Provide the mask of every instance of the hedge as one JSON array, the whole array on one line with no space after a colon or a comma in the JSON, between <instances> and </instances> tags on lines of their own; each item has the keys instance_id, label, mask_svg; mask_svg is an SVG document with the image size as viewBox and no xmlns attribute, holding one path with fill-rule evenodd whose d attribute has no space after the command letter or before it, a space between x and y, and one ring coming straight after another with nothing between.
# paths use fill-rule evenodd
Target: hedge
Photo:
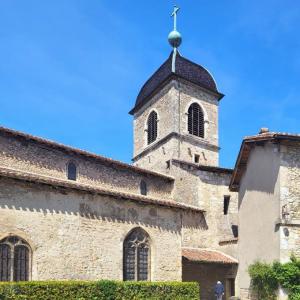
<instances>
[{"instance_id":1,"label":"hedge","mask_svg":"<svg viewBox=\"0 0 300 300\"><path fill-rule=\"evenodd\" d=\"M0 300L23 300L27 299L36 300L96 300L183 300L199 300L199 287L197 283L189 282L130 282L108 281L104 280L95 282L87 281L65 281L33 282L0 283Z\"/></svg>"}]
</instances>

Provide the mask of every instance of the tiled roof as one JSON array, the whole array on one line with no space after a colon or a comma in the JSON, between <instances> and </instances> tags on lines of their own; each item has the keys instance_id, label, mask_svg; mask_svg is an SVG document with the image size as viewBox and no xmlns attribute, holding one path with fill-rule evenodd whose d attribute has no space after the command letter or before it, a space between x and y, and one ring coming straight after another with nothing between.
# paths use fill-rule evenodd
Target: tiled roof
<instances>
[{"instance_id":1,"label":"tiled roof","mask_svg":"<svg viewBox=\"0 0 300 300\"><path fill-rule=\"evenodd\" d=\"M265 131L257 135L251 136L246 136L243 140L235 166L229 187L231 191L238 191L239 189L240 181L247 167L248 159L251 152L251 148L255 145L261 145L265 143L270 141L277 142L282 142L286 141L291 142L300 142L300 134L280 133Z\"/></svg>"},{"instance_id":2,"label":"tiled roof","mask_svg":"<svg viewBox=\"0 0 300 300\"><path fill-rule=\"evenodd\" d=\"M110 189L92 186L93 185L84 184L72 181L59 179L52 177L39 175L27 172L12 169L4 168L0 168L0 177L4 177L19 180L38 184L42 184L52 186L56 188L60 188L79 191L94 194L112 196L120 200L128 200L146 204L161 206L189 211L200 212L205 212L197 207L188 205L174 201L170 200L165 200L141 195L118 191Z\"/></svg>"},{"instance_id":3,"label":"tiled roof","mask_svg":"<svg viewBox=\"0 0 300 300\"><path fill-rule=\"evenodd\" d=\"M231 174L233 173L233 169L225 168L214 166L210 166L206 165L198 164L191 162L190 162L183 160L176 159L172 159L173 162L176 162L180 164L182 163L183 164L188 165L196 169L198 169L204 171L215 173L220 173Z\"/></svg>"},{"instance_id":4,"label":"tiled roof","mask_svg":"<svg viewBox=\"0 0 300 300\"><path fill-rule=\"evenodd\" d=\"M218 92L216 84L211 74L203 67L183 57L177 52L175 63L175 73L172 72L172 58L173 52L171 52L170 56L150 78L146 82L141 89L136 100L135 106L130 112L130 114L134 114L134 112L147 102L151 96L157 89L157 88L166 83L171 79L177 77L182 78L193 83L214 93L217 94L220 100L224 95Z\"/></svg>"},{"instance_id":5,"label":"tiled roof","mask_svg":"<svg viewBox=\"0 0 300 300\"><path fill-rule=\"evenodd\" d=\"M95 154L90 152L75 148L62 144L42 138L38 137L25 133L0 126L0 134L8 136L12 136L41 144L53 148L58 149L67 153L71 153L79 155L83 157L95 160L109 166L113 166L117 167L121 169L127 169L138 173L160 177L170 181L174 181L173 177L160 173L148 170L141 168L115 160Z\"/></svg>"},{"instance_id":6,"label":"tiled roof","mask_svg":"<svg viewBox=\"0 0 300 300\"><path fill-rule=\"evenodd\" d=\"M232 257L223 253L219 251L213 250L194 248L183 248L182 251L182 257L190 261L197 262L207 263L224 264L238 264L238 261Z\"/></svg>"}]
</instances>

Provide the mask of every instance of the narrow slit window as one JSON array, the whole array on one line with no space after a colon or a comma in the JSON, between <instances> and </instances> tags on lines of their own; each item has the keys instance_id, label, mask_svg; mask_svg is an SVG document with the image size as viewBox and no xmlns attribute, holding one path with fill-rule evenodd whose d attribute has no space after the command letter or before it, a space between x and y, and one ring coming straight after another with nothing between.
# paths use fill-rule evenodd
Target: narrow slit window
<instances>
[{"instance_id":1,"label":"narrow slit window","mask_svg":"<svg viewBox=\"0 0 300 300\"><path fill-rule=\"evenodd\" d=\"M195 163L199 163L200 159L200 155L196 154L194 156L194 161Z\"/></svg>"},{"instance_id":2,"label":"narrow slit window","mask_svg":"<svg viewBox=\"0 0 300 300\"><path fill-rule=\"evenodd\" d=\"M69 162L67 166L67 176L68 180L71 180L76 181L77 177L77 168L74 162Z\"/></svg>"},{"instance_id":3,"label":"narrow slit window","mask_svg":"<svg viewBox=\"0 0 300 300\"><path fill-rule=\"evenodd\" d=\"M230 200L230 196L224 196L224 205L223 209L224 215L227 215L228 213Z\"/></svg>"},{"instance_id":4,"label":"narrow slit window","mask_svg":"<svg viewBox=\"0 0 300 300\"><path fill-rule=\"evenodd\" d=\"M140 191L141 195L147 195L147 185L145 181L143 179L140 183Z\"/></svg>"},{"instance_id":5,"label":"narrow slit window","mask_svg":"<svg viewBox=\"0 0 300 300\"><path fill-rule=\"evenodd\" d=\"M232 225L231 227L233 236L236 238L238 238L238 225Z\"/></svg>"},{"instance_id":6,"label":"narrow slit window","mask_svg":"<svg viewBox=\"0 0 300 300\"><path fill-rule=\"evenodd\" d=\"M166 161L166 168L169 169L170 169L170 160Z\"/></svg>"}]
</instances>

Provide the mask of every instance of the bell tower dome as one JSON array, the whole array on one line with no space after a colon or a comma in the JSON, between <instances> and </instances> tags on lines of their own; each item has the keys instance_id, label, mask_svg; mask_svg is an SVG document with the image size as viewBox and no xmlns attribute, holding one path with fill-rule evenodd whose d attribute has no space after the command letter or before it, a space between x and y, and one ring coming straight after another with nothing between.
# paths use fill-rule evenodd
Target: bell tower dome
<instances>
[{"instance_id":1,"label":"bell tower dome","mask_svg":"<svg viewBox=\"0 0 300 300\"><path fill-rule=\"evenodd\" d=\"M130 113L134 118L134 152L133 163L141 167L166 173L172 159L212 166L218 166L219 149L218 140L218 107L219 101L224 95L219 92L215 81L211 74L203 67L183 57L178 51L182 38L176 28L177 6L172 15L174 19L174 29L169 35L168 39L173 49L168 58L146 82L141 89L137 97L135 104Z\"/></svg>"}]
</instances>

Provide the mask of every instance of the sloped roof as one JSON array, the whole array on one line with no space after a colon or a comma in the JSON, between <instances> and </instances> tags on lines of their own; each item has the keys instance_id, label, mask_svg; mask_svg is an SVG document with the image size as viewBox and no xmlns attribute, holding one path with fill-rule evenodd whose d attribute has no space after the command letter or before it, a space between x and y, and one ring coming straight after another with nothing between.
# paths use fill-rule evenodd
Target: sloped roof
<instances>
[{"instance_id":1,"label":"sloped roof","mask_svg":"<svg viewBox=\"0 0 300 300\"><path fill-rule=\"evenodd\" d=\"M53 177L41 175L34 174L29 172L25 172L17 170L0 167L0 178L2 177L38 184L51 186L56 188L60 188L68 190L79 191L94 194L108 196L112 196L120 200L127 200L149 205L162 206L175 209L179 209L187 211L199 212L203 213L206 212L198 207L189 205L172 200L165 200L157 198L130 193L125 192L121 192L116 190L105 188L92 186L92 185L75 182L68 180L58 179Z\"/></svg>"},{"instance_id":2,"label":"sloped roof","mask_svg":"<svg viewBox=\"0 0 300 300\"><path fill-rule=\"evenodd\" d=\"M172 70L172 59L173 51L168 58L160 67L146 82L141 89L137 97L136 102L134 108L130 112L130 114L134 114L139 108L147 102L151 96L156 90L159 86L166 84L170 80L177 77L182 78L193 83L214 93L218 95L220 100L224 95L219 93L215 82L211 74L203 67L187 59L182 56L177 52L175 63L175 74Z\"/></svg>"},{"instance_id":3,"label":"sloped roof","mask_svg":"<svg viewBox=\"0 0 300 300\"><path fill-rule=\"evenodd\" d=\"M213 250L194 248L182 248L182 257L190 261L197 262L207 263L224 264L238 264L238 261L234 258L224 253L219 251Z\"/></svg>"},{"instance_id":4,"label":"sloped roof","mask_svg":"<svg viewBox=\"0 0 300 300\"><path fill-rule=\"evenodd\" d=\"M159 177L168 181L174 181L174 178L168 175L134 166L123 162L106 157L96 154L87 151L72 147L56 142L50 140L35 136L22 132L0 126L0 135L11 136L25 140L34 142L38 144L45 145L51 148L58 149L66 153L70 153L79 155L83 157L95 160L108 166L113 166L117 168L123 169L127 169L137 173Z\"/></svg>"},{"instance_id":5,"label":"sloped roof","mask_svg":"<svg viewBox=\"0 0 300 300\"><path fill-rule=\"evenodd\" d=\"M237 159L229 187L231 191L238 191L241 179L247 167L248 160L251 152L252 147L256 145L261 145L267 142L281 142L285 141L294 142L300 142L300 134L282 133L275 132L271 132L267 131L268 132L261 132L260 134L252 136L246 136L243 141Z\"/></svg>"}]
</instances>

